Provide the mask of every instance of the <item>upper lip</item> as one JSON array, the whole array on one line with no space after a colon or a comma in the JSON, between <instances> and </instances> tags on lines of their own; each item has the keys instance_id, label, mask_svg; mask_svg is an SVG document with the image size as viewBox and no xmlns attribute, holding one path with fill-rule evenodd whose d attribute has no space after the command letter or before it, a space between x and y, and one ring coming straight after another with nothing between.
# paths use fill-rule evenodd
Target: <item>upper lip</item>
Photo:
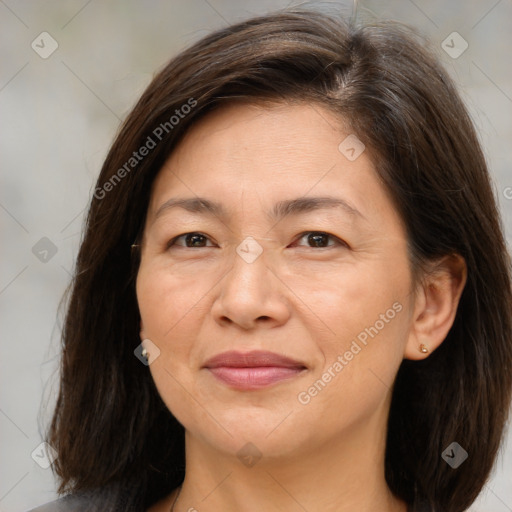
<instances>
[{"instance_id":1,"label":"upper lip","mask_svg":"<svg viewBox=\"0 0 512 512\"><path fill-rule=\"evenodd\" d=\"M305 365L299 361L290 358L273 352L255 350L248 352L229 351L221 353L209 359L204 363L204 367L208 368L227 367L241 368L260 367L274 367L297 368L305 368Z\"/></svg>"}]
</instances>

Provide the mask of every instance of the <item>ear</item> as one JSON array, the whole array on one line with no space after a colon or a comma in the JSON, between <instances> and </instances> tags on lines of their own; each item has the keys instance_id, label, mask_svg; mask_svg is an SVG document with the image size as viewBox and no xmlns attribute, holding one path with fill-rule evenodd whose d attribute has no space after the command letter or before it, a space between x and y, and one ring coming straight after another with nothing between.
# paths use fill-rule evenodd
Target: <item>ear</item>
<instances>
[{"instance_id":1,"label":"ear","mask_svg":"<svg viewBox=\"0 0 512 512\"><path fill-rule=\"evenodd\" d=\"M467 269L465 261L460 255L449 255L434 263L425 275L417 287L411 327L404 354L405 359L417 360L424 359L432 352L439 347L446 337L453 324L461 295L467 280Z\"/></svg>"},{"instance_id":2,"label":"ear","mask_svg":"<svg viewBox=\"0 0 512 512\"><path fill-rule=\"evenodd\" d=\"M142 319L140 321L140 339L143 340L145 339L144 330Z\"/></svg>"}]
</instances>

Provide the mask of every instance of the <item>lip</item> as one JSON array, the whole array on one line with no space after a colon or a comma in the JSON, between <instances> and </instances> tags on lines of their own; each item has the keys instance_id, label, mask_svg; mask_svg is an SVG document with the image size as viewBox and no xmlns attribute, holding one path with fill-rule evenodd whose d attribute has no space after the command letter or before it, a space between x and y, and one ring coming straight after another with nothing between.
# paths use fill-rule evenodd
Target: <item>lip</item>
<instances>
[{"instance_id":1,"label":"lip","mask_svg":"<svg viewBox=\"0 0 512 512\"><path fill-rule=\"evenodd\" d=\"M299 376L307 367L301 362L279 354L265 351L257 351L245 352L229 351L216 355L208 360L203 367L210 371L216 378L230 387L241 390L250 390L259 389Z\"/></svg>"}]
</instances>

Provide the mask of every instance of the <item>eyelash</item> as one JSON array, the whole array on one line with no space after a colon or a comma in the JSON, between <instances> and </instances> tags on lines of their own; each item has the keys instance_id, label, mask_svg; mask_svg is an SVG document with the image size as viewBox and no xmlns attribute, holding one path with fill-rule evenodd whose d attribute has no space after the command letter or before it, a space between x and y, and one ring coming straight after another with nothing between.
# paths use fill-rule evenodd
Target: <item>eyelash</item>
<instances>
[{"instance_id":1,"label":"eyelash","mask_svg":"<svg viewBox=\"0 0 512 512\"><path fill-rule=\"evenodd\" d=\"M342 240L335 236L329 233L320 231L307 231L300 234L296 240L299 240L303 238L307 235L325 235L330 239L335 241L338 245L344 247L349 248L348 244ZM194 247L181 246L176 244L176 241L183 237L190 235L198 235L203 237L211 241L208 236L200 232L189 232L177 236L170 240L167 244L167 250L174 246L182 247L188 249L193 249ZM323 247L318 247L321 249L326 249L334 246L337 244L334 244ZM198 247L201 248L211 247L212 246ZM309 246L309 248L316 248L313 246Z\"/></svg>"}]
</instances>

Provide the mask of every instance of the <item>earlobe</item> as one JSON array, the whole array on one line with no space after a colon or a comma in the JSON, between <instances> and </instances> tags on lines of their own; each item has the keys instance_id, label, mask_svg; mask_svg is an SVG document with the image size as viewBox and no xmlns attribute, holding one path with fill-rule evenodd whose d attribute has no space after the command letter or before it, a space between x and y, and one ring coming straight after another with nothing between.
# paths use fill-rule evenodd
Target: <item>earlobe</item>
<instances>
[{"instance_id":1,"label":"earlobe","mask_svg":"<svg viewBox=\"0 0 512 512\"><path fill-rule=\"evenodd\" d=\"M422 281L418 286L410 331L404 354L404 359L419 360L424 359L440 346L448 334L454 322L459 303L467 278L467 268L464 259L459 255L449 255L432 265L430 270L426 272Z\"/></svg>"}]
</instances>

